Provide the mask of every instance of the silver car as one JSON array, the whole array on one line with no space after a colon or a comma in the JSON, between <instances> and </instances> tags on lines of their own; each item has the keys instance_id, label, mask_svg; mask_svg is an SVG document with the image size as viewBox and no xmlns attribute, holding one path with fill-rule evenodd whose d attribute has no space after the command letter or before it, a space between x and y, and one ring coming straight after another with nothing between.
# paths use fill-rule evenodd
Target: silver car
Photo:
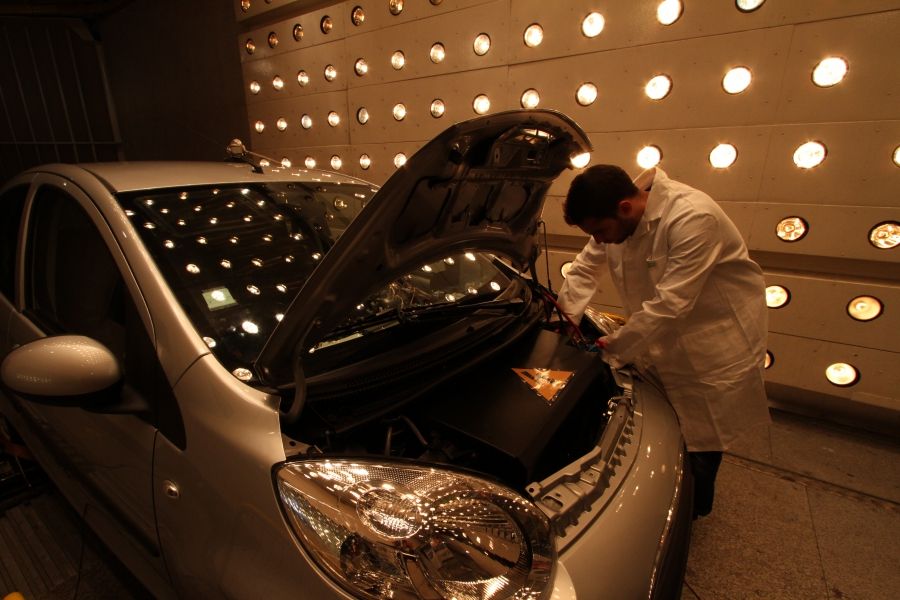
<instances>
[{"instance_id":1,"label":"silver car","mask_svg":"<svg viewBox=\"0 0 900 600\"><path fill-rule=\"evenodd\" d=\"M332 172L263 167L246 162L53 165L30 170L6 184L0 193L0 310L2 314L2 411L79 514L156 597L477 599L675 598L680 595L690 529L691 487L676 417L658 388L629 371L611 371L583 336L553 330L553 295L536 283L537 233L545 192L574 155L591 149L584 133L564 115L540 110L500 113L455 125L423 147L378 190L369 183Z\"/></svg>"}]
</instances>

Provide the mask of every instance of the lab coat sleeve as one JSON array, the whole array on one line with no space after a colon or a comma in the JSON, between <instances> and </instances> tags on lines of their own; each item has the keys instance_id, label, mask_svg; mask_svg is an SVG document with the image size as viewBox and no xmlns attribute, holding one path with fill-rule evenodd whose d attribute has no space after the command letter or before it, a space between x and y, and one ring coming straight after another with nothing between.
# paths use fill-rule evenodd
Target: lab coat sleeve
<instances>
[{"instance_id":1,"label":"lab coat sleeve","mask_svg":"<svg viewBox=\"0 0 900 600\"><path fill-rule=\"evenodd\" d=\"M591 239L573 261L558 296L558 303L562 309L575 323L579 323L590 300L596 292L598 287L599 271L605 264L605 245Z\"/></svg>"},{"instance_id":2,"label":"lab coat sleeve","mask_svg":"<svg viewBox=\"0 0 900 600\"><path fill-rule=\"evenodd\" d=\"M722 252L723 245L716 218L709 213L691 212L672 222L668 229L668 254L663 273L657 283L655 296L643 302L640 310L631 314L626 324L619 330L607 338L605 357L614 367L628 364L647 351L648 346L670 333L677 319L690 313L710 274L718 262Z\"/></svg>"}]
</instances>

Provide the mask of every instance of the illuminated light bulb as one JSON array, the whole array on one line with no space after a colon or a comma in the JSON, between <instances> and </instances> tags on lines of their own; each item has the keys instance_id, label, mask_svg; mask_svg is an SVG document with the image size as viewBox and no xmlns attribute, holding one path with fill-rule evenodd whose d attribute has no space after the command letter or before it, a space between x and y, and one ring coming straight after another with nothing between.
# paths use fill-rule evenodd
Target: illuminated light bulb
<instances>
[{"instance_id":1,"label":"illuminated light bulb","mask_svg":"<svg viewBox=\"0 0 900 600\"><path fill-rule=\"evenodd\" d=\"M889 249L897 247L900 242L900 223L896 222L884 222L872 228L869 233L869 240L872 245L879 249Z\"/></svg>"},{"instance_id":2,"label":"illuminated light bulb","mask_svg":"<svg viewBox=\"0 0 900 600\"><path fill-rule=\"evenodd\" d=\"M645 86L645 93L651 100L660 100L664 98L670 93L672 85L671 78L664 74L660 74L651 78Z\"/></svg>"},{"instance_id":3,"label":"illuminated light bulb","mask_svg":"<svg viewBox=\"0 0 900 600\"><path fill-rule=\"evenodd\" d=\"M284 168L290 168L292 165L292 163L287 157L283 157L280 162L281 166Z\"/></svg>"},{"instance_id":4,"label":"illuminated light bulb","mask_svg":"<svg viewBox=\"0 0 900 600\"><path fill-rule=\"evenodd\" d=\"M248 369L242 367L238 367L232 371L233 376L242 381L249 381L253 378L252 372Z\"/></svg>"},{"instance_id":5,"label":"illuminated light bulb","mask_svg":"<svg viewBox=\"0 0 900 600\"><path fill-rule=\"evenodd\" d=\"M334 25L333 21L330 16L324 15L320 21L320 29L323 34L327 34L331 32Z\"/></svg>"},{"instance_id":6,"label":"illuminated light bulb","mask_svg":"<svg viewBox=\"0 0 900 600\"><path fill-rule=\"evenodd\" d=\"M473 109L477 114L482 115L487 113L490 109L490 101L487 95L479 94L473 101Z\"/></svg>"},{"instance_id":7,"label":"illuminated light bulb","mask_svg":"<svg viewBox=\"0 0 900 600\"><path fill-rule=\"evenodd\" d=\"M359 163L361 168L365 170L369 169L371 165L371 158L366 154L362 154L359 159Z\"/></svg>"},{"instance_id":8,"label":"illuminated light bulb","mask_svg":"<svg viewBox=\"0 0 900 600\"><path fill-rule=\"evenodd\" d=\"M330 111L328 115L327 120L330 126L335 127L340 124L340 117L338 113L334 111Z\"/></svg>"},{"instance_id":9,"label":"illuminated light bulb","mask_svg":"<svg viewBox=\"0 0 900 600\"><path fill-rule=\"evenodd\" d=\"M183 219L178 219L175 223L179 226L184 226L186 225L186 221Z\"/></svg>"},{"instance_id":10,"label":"illuminated light bulb","mask_svg":"<svg viewBox=\"0 0 900 600\"><path fill-rule=\"evenodd\" d=\"M390 0L389 5L389 9L392 15L398 16L403 10L404 6L404 0Z\"/></svg>"},{"instance_id":11,"label":"illuminated light bulb","mask_svg":"<svg viewBox=\"0 0 900 600\"><path fill-rule=\"evenodd\" d=\"M792 242L797 241L804 237L808 231L808 224L801 218L792 216L781 220L776 227L776 234L779 239L788 242Z\"/></svg>"},{"instance_id":12,"label":"illuminated light bulb","mask_svg":"<svg viewBox=\"0 0 900 600\"><path fill-rule=\"evenodd\" d=\"M354 70L357 76L364 76L368 71L368 62L361 58L357 59L354 65Z\"/></svg>"},{"instance_id":13,"label":"illuminated light bulb","mask_svg":"<svg viewBox=\"0 0 900 600\"><path fill-rule=\"evenodd\" d=\"M315 159L311 156L307 156L306 158L305 156L304 164L306 168L311 169L315 168L317 163Z\"/></svg>"},{"instance_id":14,"label":"illuminated light bulb","mask_svg":"<svg viewBox=\"0 0 900 600\"><path fill-rule=\"evenodd\" d=\"M245 43L245 49L248 54L252 55L255 51L256 47L255 44L252 39L247 39Z\"/></svg>"},{"instance_id":15,"label":"illuminated light bulb","mask_svg":"<svg viewBox=\"0 0 900 600\"><path fill-rule=\"evenodd\" d=\"M311 116L307 114L301 116L300 124L302 128L306 129L310 129L312 127L313 123Z\"/></svg>"},{"instance_id":16,"label":"illuminated light bulb","mask_svg":"<svg viewBox=\"0 0 900 600\"><path fill-rule=\"evenodd\" d=\"M276 290L282 293L286 293L288 288L285 284L277 284L276 286Z\"/></svg>"},{"instance_id":17,"label":"illuminated light bulb","mask_svg":"<svg viewBox=\"0 0 900 600\"><path fill-rule=\"evenodd\" d=\"M768 349L765 353L764 362L764 369L769 369L774 363L774 356Z\"/></svg>"},{"instance_id":18,"label":"illuminated light bulb","mask_svg":"<svg viewBox=\"0 0 900 600\"><path fill-rule=\"evenodd\" d=\"M439 43L436 43L432 45L429 53L430 59L435 64L442 62L445 58L446 54L443 44Z\"/></svg>"},{"instance_id":19,"label":"illuminated light bulb","mask_svg":"<svg viewBox=\"0 0 900 600\"><path fill-rule=\"evenodd\" d=\"M286 119L284 118L279 118L276 123L276 126L279 131L283 131L287 129L288 123Z\"/></svg>"},{"instance_id":20,"label":"illuminated light bulb","mask_svg":"<svg viewBox=\"0 0 900 600\"><path fill-rule=\"evenodd\" d=\"M455 264L455 260L451 257L446 257L444 260L445 263L449 265L453 265Z\"/></svg>"},{"instance_id":21,"label":"illuminated light bulb","mask_svg":"<svg viewBox=\"0 0 900 600\"><path fill-rule=\"evenodd\" d=\"M580 106L588 106L595 102L598 96L598 89L593 83L587 82L578 87L576 94L576 100Z\"/></svg>"},{"instance_id":22,"label":"illuminated light bulb","mask_svg":"<svg viewBox=\"0 0 900 600\"><path fill-rule=\"evenodd\" d=\"M322 255L320 254L322 253L316 252L311 255L311 256L313 259L317 261L321 259Z\"/></svg>"},{"instance_id":23,"label":"illuminated light bulb","mask_svg":"<svg viewBox=\"0 0 900 600\"><path fill-rule=\"evenodd\" d=\"M261 88L260 84L256 81L252 81L249 86L250 92L255 95L259 93L261 89Z\"/></svg>"},{"instance_id":24,"label":"illuminated light bulb","mask_svg":"<svg viewBox=\"0 0 900 600\"><path fill-rule=\"evenodd\" d=\"M543 29L539 24L535 23L528 26L525 30L523 36L524 42L527 47L537 47L542 43L543 37Z\"/></svg>"},{"instance_id":25,"label":"illuminated light bulb","mask_svg":"<svg viewBox=\"0 0 900 600\"><path fill-rule=\"evenodd\" d=\"M662 155L661 151L656 145L649 145L642 148L638 153L636 159L639 166L645 169L651 168L657 165L661 161Z\"/></svg>"},{"instance_id":26,"label":"illuminated light bulb","mask_svg":"<svg viewBox=\"0 0 900 600\"><path fill-rule=\"evenodd\" d=\"M360 6L355 6L351 13L351 21L354 26L360 26L364 23L365 19L365 14L364 9Z\"/></svg>"},{"instance_id":27,"label":"illuminated light bulb","mask_svg":"<svg viewBox=\"0 0 900 600\"><path fill-rule=\"evenodd\" d=\"M657 20L663 25L667 26L676 22L681 16L683 12L683 3L679 0L664 0L657 6Z\"/></svg>"},{"instance_id":28,"label":"illuminated light bulb","mask_svg":"<svg viewBox=\"0 0 900 600\"><path fill-rule=\"evenodd\" d=\"M522 95L520 101L522 107L526 109L532 109L537 107L540 101L540 96L537 90L532 88L525 91Z\"/></svg>"},{"instance_id":29,"label":"illuminated light bulb","mask_svg":"<svg viewBox=\"0 0 900 600\"><path fill-rule=\"evenodd\" d=\"M430 114L435 118L440 118L445 112L445 106L444 102L440 99L436 99L431 103L430 110Z\"/></svg>"},{"instance_id":30,"label":"illuminated light bulb","mask_svg":"<svg viewBox=\"0 0 900 600\"><path fill-rule=\"evenodd\" d=\"M743 12L751 12L756 10L764 4L765 0L735 0L736 7Z\"/></svg>"},{"instance_id":31,"label":"illuminated light bulb","mask_svg":"<svg viewBox=\"0 0 900 600\"><path fill-rule=\"evenodd\" d=\"M605 24L605 19L599 12L592 12L583 19L581 30L585 36L591 38L598 36L603 31Z\"/></svg>"},{"instance_id":32,"label":"illuminated light bulb","mask_svg":"<svg viewBox=\"0 0 900 600\"><path fill-rule=\"evenodd\" d=\"M202 338L207 345L211 349L216 347L216 342L213 338L206 336Z\"/></svg>"},{"instance_id":33,"label":"illuminated light bulb","mask_svg":"<svg viewBox=\"0 0 900 600\"><path fill-rule=\"evenodd\" d=\"M243 220L246 222L252 222L253 218L252 215L247 215L243 217Z\"/></svg>"},{"instance_id":34,"label":"illuminated light bulb","mask_svg":"<svg viewBox=\"0 0 900 600\"><path fill-rule=\"evenodd\" d=\"M467 260L472 261L476 261L476 257L474 253L470 252L466 252L464 255Z\"/></svg>"},{"instance_id":35,"label":"illuminated light bulb","mask_svg":"<svg viewBox=\"0 0 900 600\"><path fill-rule=\"evenodd\" d=\"M264 122L257 120L254 125L255 130L259 133L262 133L265 128Z\"/></svg>"},{"instance_id":36,"label":"illuminated light bulb","mask_svg":"<svg viewBox=\"0 0 900 600\"><path fill-rule=\"evenodd\" d=\"M749 68L742 66L730 68L723 78L722 83L723 89L729 94L738 94L746 90L749 86L752 80L752 74Z\"/></svg>"},{"instance_id":37,"label":"illuminated light bulb","mask_svg":"<svg viewBox=\"0 0 900 600\"><path fill-rule=\"evenodd\" d=\"M590 152L587 152L574 155L570 158L571 165L576 168L583 168L589 164L591 157Z\"/></svg>"},{"instance_id":38,"label":"illuminated light bulb","mask_svg":"<svg viewBox=\"0 0 900 600\"><path fill-rule=\"evenodd\" d=\"M213 217L209 219L209 223L212 225L216 225L218 223L218 219L215 217Z\"/></svg>"},{"instance_id":39,"label":"illuminated light bulb","mask_svg":"<svg viewBox=\"0 0 900 600\"><path fill-rule=\"evenodd\" d=\"M499 291L501 290L501 286L498 282L494 281L491 281L490 284L491 289L495 291Z\"/></svg>"},{"instance_id":40,"label":"illuminated light bulb","mask_svg":"<svg viewBox=\"0 0 900 600\"><path fill-rule=\"evenodd\" d=\"M135 215L135 212L129 209L126 209L125 212L126 215L130 217Z\"/></svg>"},{"instance_id":41,"label":"illuminated light bulb","mask_svg":"<svg viewBox=\"0 0 900 600\"><path fill-rule=\"evenodd\" d=\"M431 266L429 265L424 265L422 268L423 271L428 272L432 272L433 270Z\"/></svg>"},{"instance_id":42,"label":"illuminated light bulb","mask_svg":"<svg viewBox=\"0 0 900 600\"><path fill-rule=\"evenodd\" d=\"M895 165L899 167L900 167L900 146L899 146L894 149L892 156L892 159Z\"/></svg>"},{"instance_id":43,"label":"illuminated light bulb","mask_svg":"<svg viewBox=\"0 0 900 600\"><path fill-rule=\"evenodd\" d=\"M853 319L861 321L869 321L878 317L882 311L882 303L877 298L870 296L859 296L854 298L848 303L847 312Z\"/></svg>"},{"instance_id":44,"label":"illuminated light bulb","mask_svg":"<svg viewBox=\"0 0 900 600\"><path fill-rule=\"evenodd\" d=\"M393 157L393 162L396 168L402 167L406 163L407 159L406 155L403 153L398 153Z\"/></svg>"},{"instance_id":45,"label":"illuminated light bulb","mask_svg":"<svg viewBox=\"0 0 900 600\"><path fill-rule=\"evenodd\" d=\"M251 284L246 286L247 291L254 295L259 295L261 294L261 290L256 286Z\"/></svg>"},{"instance_id":46,"label":"illuminated light bulb","mask_svg":"<svg viewBox=\"0 0 900 600\"><path fill-rule=\"evenodd\" d=\"M403 68L405 64L405 56L403 52L398 50L392 54L391 59L391 65L395 70L399 70Z\"/></svg>"},{"instance_id":47,"label":"illuminated light bulb","mask_svg":"<svg viewBox=\"0 0 900 600\"><path fill-rule=\"evenodd\" d=\"M338 198L333 201L333 206L338 210L345 210L349 206L347 202L342 198Z\"/></svg>"},{"instance_id":48,"label":"illuminated light bulb","mask_svg":"<svg viewBox=\"0 0 900 600\"><path fill-rule=\"evenodd\" d=\"M288 255L284 257L284 261L287 263L292 263L294 260L294 256L292 255Z\"/></svg>"},{"instance_id":49,"label":"illuminated light bulb","mask_svg":"<svg viewBox=\"0 0 900 600\"><path fill-rule=\"evenodd\" d=\"M491 40L488 34L484 33L480 33L475 39L473 43L473 50L477 56L481 56L485 55L490 49L491 45Z\"/></svg>"},{"instance_id":50,"label":"illuminated light bulb","mask_svg":"<svg viewBox=\"0 0 900 600\"><path fill-rule=\"evenodd\" d=\"M241 0L241 8L243 12L247 12L249 9L251 5L251 0Z\"/></svg>"},{"instance_id":51,"label":"illuminated light bulb","mask_svg":"<svg viewBox=\"0 0 900 600\"><path fill-rule=\"evenodd\" d=\"M796 166L803 169L810 169L815 167L822 163L826 157L827 151L824 145L816 141L811 141L803 144L796 149L793 155L793 160Z\"/></svg>"},{"instance_id":52,"label":"illuminated light bulb","mask_svg":"<svg viewBox=\"0 0 900 600\"><path fill-rule=\"evenodd\" d=\"M333 170L337 170L341 169L342 165L342 159L337 155L333 155L330 160L330 164Z\"/></svg>"},{"instance_id":53,"label":"illuminated light bulb","mask_svg":"<svg viewBox=\"0 0 900 600\"><path fill-rule=\"evenodd\" d=\"M259 329L257 324L256 324L251 321L244 321L241 325L242 329L246 332L250 334L254 334L258 333Z\"/></svg>"},{"instance_id":54,"label":"illuminated light bulb","mask_svg":"<svg viewBox=\"0 0 900 600\"><path fill-rule=\"evenodd\" d=\"M330 82L335 80L337 76L337 71L334 66L329 64L325 67L324 72L324 76L326 80Z\"/></svg>"},{"instance_id":55,"label":"illuminated light bulb","mask_svg":"<svg viewBox=\"0 0 900 600\"><path fill-rule=\"evenodd\" d=\"M572 267L573 263L572 261L566 261L561 265L560 269L560 273L563 278L566 278L568 273Z\"/></svg>"},{"instance_id":56,"label":"illuminated light bulb","mask_svg":"<svg viewBox=\"0 0 900 600\"><path fill-rule=\"evenodd\" d=\"M179 197L180 200L186 200L188 197L188 192L184 191L182 192L180 192Z\"/></svg>"},{"instance_id":57,"label":"illuminated light bulb","mask_svg":"<svg viewBox=\"0 0 900 600\"><path fill-rule=\"evenodd\" d=\"M839 57L827 57L818 63L812 73L812 79L815 85L819 87L831 87L841 82L844 78L848 70L848 65L846 61Z\"/></svg>"},{"instance_id":58,"label":"illuminated light bulb","mask_svg":"<svg viewBox=\"0 0 900 600\"><path fill-rule=\"evenodd\" d=\"M193 274L197 274L200 272L200 268L197 265L193 264L186 264L186 269L189 273Z\"/></svg>"},{"instance_id":59,"label":"illuminated light bulb","mask_svg":"<svg viewBox=\"0 0 900 600\"><path fill-rule=\"evenodd\" d=\"M307 86L310 80L308 73L302 70L297 72L297 81L300 86Z\"/></svg>"},{"instance_id":60,"label":"illuminated light bulb","mask_svg":"<svg viewBox=\"0 0 900 600\"><path fill-rule=\"evenodd\" d=\"M279 41L276 33L271 31L268 35L267 40L269 46L274 49L278 45Z\"/></svg>"},{"instance_id":61,"label":"illuminated light bulb","mask_svg":"<svg viewBox=\"0 0 900 600\"><path fill-rule=\"evenodd\" d=\"M357 110L357 119L360 124L366 124L369 119L369 114L368 110L364 107Z\"/></svg>"},{"instance_id":62,"label":"illuminated light bulb","mask_svg":"<svg viewBox=\"0 0 900 600\"><path fill-rule=\"evenodd\" d=\"M298 23L293 25L292 33L294 40L299 42L303 37L304 33L303 28L301 24Z\"/></svg>"},{"instance_id":63,"label":"illuminated light bulb","mask_svg":"<svg viewBox=\"0 0 900 600\"><path fill-rule=\"evenodd\" d=\"M264 261L259 258L255 258L251 260L251 264L256 267L260 268L264 265Z\"/></svg>"},{"instance_id":64,"label":"illuminated light bulb","mask_svg":"<svg viewBox=\"0 0 900 600\"><path fill-rule=\"evenodd\" d=\"M196 240L198 244L205 245L207 244L207 240L205 237L201 236L196 239Z\"/></svg>"},{"instance_id":65,"label":"illuminated light bulb","mask_svg":"<svg viewBox=\"0 0 900 600\"><path fill-rule=\"evenodd\" d=\"M280 322L283 320L284 316L284 314L282 313L276 313L275 317L278 322Z\"/></svg>"},{"instance_id":66,"label":"illuminated light bulb","mask_svg":"<svg viewBox=\"0 0 900 600\"><path fill-rule=\"evenodd\" d=\"M790 294L788 290L781 286L774 285L772 286L768 286L765 291L766 297L766 305L770 308L780 308L788 304L790 300Z\"/></svg>"},{"instance_id":67,"label":"illuminated light bulb","mask_svg":"<svg viewBox=\"0 0 900 600\"><path fill-rule=\"evenodd\" d=\"M845 363L833 363L826 368L825 374L828 381L837 386L842 387L850 386L856 383L859 378L859 374L856 368L849 364Z\"/></svg>"},{"instance_id":68,"label":"illuminated light bulb","mask_svg":"<svg viewBox=\"0 0 900 600\"><path fill-rule=\"evenodd\" d=\"M164 246L168 249L173 249L175 246L174 242L171 240L165 240L164 242Z\"/></svg>"},{"instance_id":69,"label":"illuminated light bulb","mask_svg":"<svg viewBox=\"0 0 900 600\"><path fill-rule=\"evenodd\" d=\"M732 145L727 143L723 143L718 145L709 153L709 162L714 168L721 169L729 167L736 161L737 155L737 149Z\"/></svg>"},{"instance_id":70,"label":"illuminated light bulb","mask_svg":"<svg viewBox=\"0 0 900 600\"><path fill-rule=\"evenodd\" d=\"M395 120L400 121L404 119L407 113L405 105L401 103L397 103L393 108L392 113Z\"/></svg>"},{"instance_id":71,"label":"illuminated light bulb","mask_svg":"<svg viewBox=\"0 0 900 600\"><path fill-rule=\"evenodd\" d=\"M226 259L224 259L220 261L220 266L224 267L222 268L230 269L232 265L231 261Z\"/></svg>"},{"instance_id":72,"label":"illuminated light bulb","mask_svg":"<svg viewBox=\"0 0 900 600\"><path fill-rule=\"evenodd\" d=\"M260 166L263 167L268 167L270 166L270 162L266 159L261 159L259 162Z\"/></svg>"}]
</instances>

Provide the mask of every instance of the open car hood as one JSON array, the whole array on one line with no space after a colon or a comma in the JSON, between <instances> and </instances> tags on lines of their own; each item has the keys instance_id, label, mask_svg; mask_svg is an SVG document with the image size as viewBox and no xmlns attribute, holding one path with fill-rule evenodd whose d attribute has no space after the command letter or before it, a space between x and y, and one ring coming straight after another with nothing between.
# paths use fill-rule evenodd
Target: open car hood
<instances>
[{"instance_id":1,"label":"open car hood","mask_svg":"<svg viewBox=\"0 0 900 600\"><path fill-rule=\"evenodd\" d=\"M388 180L342 234L306 282L266 344L256 362L257 375L263 384L277 386L294 381L301 349L313 347L345 319L362 299L395 279L427 263L462 251L481 251L504 256L522 269L537 256L537 230L545 195L554 179L569 165L571 156L591 150L587 137L577 124L561 113L547 110L518 110L489 115L453 125L420 149Z\"/></svg>"}]
</instances>

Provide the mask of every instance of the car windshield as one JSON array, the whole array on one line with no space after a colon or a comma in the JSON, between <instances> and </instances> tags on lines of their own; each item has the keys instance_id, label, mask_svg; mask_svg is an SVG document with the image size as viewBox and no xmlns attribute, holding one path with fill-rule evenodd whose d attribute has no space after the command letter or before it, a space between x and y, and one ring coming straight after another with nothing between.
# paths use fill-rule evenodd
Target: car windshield
<instances>
[{"instance_id":1,"label":"car windshield","mask_svg":"<svg viewBox=\"0 0 900 600\"><path fill-rule=\"evenodd\" d=\"M192 187L121 194L118 198L183 309L218 360L230 370L250 369L264 344L311 273L377 189L363 183L289 182L245 185ZM466 251L423 266L391 283L368 298L360 299L355 312L339 328L343 340L347 330L389 313L433 305L453 305L488 300L506 288L510 282L488 256Z\"/></svg>"}]
</instances>

